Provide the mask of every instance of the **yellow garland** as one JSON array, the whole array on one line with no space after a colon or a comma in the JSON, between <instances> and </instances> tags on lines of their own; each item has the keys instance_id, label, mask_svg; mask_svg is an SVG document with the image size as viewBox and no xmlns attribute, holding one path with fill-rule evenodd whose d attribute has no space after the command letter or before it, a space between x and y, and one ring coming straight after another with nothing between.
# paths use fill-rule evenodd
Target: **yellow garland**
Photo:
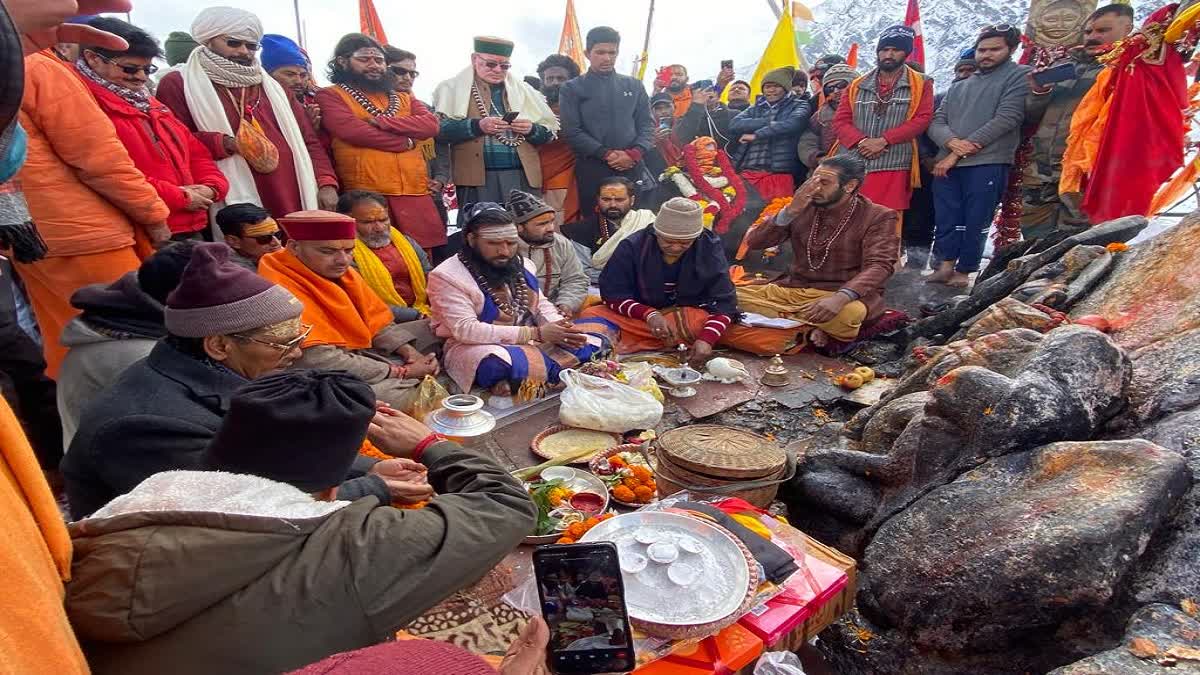
<instances>
[{"instance_id":1,"label":"yellow garland","mask_svg":"<svg viewBox=\"0 0 1200 675\"><path fill-rule=\"evenodd\" d=\"M409 306L396 290L390 273L376 254L359 239L356 239L353 255L355 263L367 286L389 306L405 307ZM390 232L392 243L400 253L409 273L409 280L416 298L412 306L427 317L430 312L426 290L426 278L417 253L404 235L392 228Z\"/></svg>"}]
</instances>

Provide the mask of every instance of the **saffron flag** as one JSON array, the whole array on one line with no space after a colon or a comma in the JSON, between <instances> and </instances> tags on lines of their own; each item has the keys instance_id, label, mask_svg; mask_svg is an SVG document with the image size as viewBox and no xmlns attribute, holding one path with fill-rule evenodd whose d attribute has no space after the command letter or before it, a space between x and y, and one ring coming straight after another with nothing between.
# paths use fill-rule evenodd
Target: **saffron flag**
<instances>
[{"instance_id":1,"label":"saffron flag","mask_svg":"<svg viewBox=\"0 0 1200 675\"><path fill-rule=\"evenodd\" d=\"M800 63L800 59L796 45L792 17L789 13L781 13L777 26L764 51L758 63L753 76L750 81L752 99L760 93L762 80L766 73L777 68L786 67L797 67ZM728 102L729 89L727 86L721 97L722 102Z\"/></svg>"},{"instance_id":2,"label":"saffron flag","mask_svg":"<svg viewBox=\"0 0 1200 675\"><path fill-rule=\"evenodd\" d=\"M565 16L558 49L558 53L570 58L583 70L587 69L584 58L584 50L573 0L567 0Z\"/></svg>"},{"instance_id":3,"label":"saffron flag","mask_svg":"<svg viewBox=\"0 0 1200 675\"><path fill-rule=\"evenodd\" d=\"M907 60L925 66L924 54L922 22L921 21L918 0L908 0L904 24L912 29L915 33L912 53L910 53Z\"/></svg>"},{"instance_id":4,"label":"saffron flag","mask_svg":"<svg viewBox=\"0 0 1200 675\"><path fill-rule=\"evenodd\" d=\"M858 43L852 43L851 47L846 57L846 64L852 68L856 68L858 60Z\"/></svg>"},{"instance_id":5,"label":"saffron flag","mask_svg":"<svg viewBox=\"0 0 1200 675\"><path fill-rule=\"evenodd\" d=\"M814 22L814 18L810 9L799 1L791 3L791 14L800 67L803 69L807 69L803 54L803 48L811 43L812 39L811 32L811 27Z\"/></svg>"},{"instance_id":6,"label":"saffron flag","mask_svg":"<svg viewBox=\"0 0 1200 675\"><path fill-rule=\"evenodd\" d=\"M372 0L359 0L360 24L360 32L373 38L385 46L388 42L378 14L375 8Z\"/></svg>"}]
</instances>

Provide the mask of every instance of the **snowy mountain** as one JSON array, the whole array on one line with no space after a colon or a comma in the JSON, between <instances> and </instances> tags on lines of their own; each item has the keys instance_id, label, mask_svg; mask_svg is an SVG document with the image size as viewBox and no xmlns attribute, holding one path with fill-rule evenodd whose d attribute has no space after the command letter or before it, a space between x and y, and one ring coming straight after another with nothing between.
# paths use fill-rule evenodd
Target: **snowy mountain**
<instances>
[{"instance_id":1,"label":"snowy mountain","mask_svg":"<svg viewBox=\"0 0 1200 675\"><path fill-rule=\"evenodd\" d=\"M927 72L934 77L938 90L942 90L952 81L954 64L962 49L971 46L979 29L985 25L1007 23L1024 27L1028 4L1009 0L922 0L919 7L922 16ZM859 44L859 70L864 73L874 66L875 57L874 50L878 35L884 28L903 22L906 3L894 0L887 2L863 2L859 0L826 0L814 9L815 24L812 31L812 42L804 48L805 59L810 63L826 53L846 55L854 42Z\"/></svg>"}]
</instances>

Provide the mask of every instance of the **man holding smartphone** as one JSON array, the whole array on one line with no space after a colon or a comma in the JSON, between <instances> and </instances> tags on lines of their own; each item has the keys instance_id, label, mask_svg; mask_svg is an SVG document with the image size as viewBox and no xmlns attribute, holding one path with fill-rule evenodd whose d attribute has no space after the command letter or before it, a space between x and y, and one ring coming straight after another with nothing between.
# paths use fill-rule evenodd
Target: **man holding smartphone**
<instances>
[{"instance_id":1,"label":"man holding smartphone","mask_svg":"<svg viewBox=\"0 0 1200 675\"><path fill-rule=\"evenodd\" d=\"M1088 17L1083 28L1083 44L1070 52L1067 57L1043 70L1030 74L1030 93L1026 99L1025 125L1038 125L1032 139L1033 154L1024 179L1021 227L1025 239L1041 238L1060 230L1076 231L1089 225L1088 217L1078 208L1078 194L1060 198L1058 187L1062 171L1062 162L1074 112L1104 67L1097 58L1111 49L1113 43L1126 37L1132 32L1134 16L1132 7L1124 4L1111 4L1099 8Z\"/></svg>"}]
</instances>

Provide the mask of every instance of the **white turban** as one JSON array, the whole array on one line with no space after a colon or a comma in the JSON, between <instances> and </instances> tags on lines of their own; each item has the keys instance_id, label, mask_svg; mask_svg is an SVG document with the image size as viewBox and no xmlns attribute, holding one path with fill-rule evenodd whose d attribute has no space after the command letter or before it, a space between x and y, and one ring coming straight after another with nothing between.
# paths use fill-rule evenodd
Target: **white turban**
<instances>
[{"instance_id":1,"label":"white turban","mask_svg":"<svg viewBox=\"0 0 1200 675\"><path fill-rule=\"evenodd\" d=\"M205 9L198 14L191 27L191 35L197 43L204 45L215 37L224 35L234 39L260 43L264 32L260 19L253 13L240 9L228 7L211 7Z\"/></svg>"}]
</instances>

